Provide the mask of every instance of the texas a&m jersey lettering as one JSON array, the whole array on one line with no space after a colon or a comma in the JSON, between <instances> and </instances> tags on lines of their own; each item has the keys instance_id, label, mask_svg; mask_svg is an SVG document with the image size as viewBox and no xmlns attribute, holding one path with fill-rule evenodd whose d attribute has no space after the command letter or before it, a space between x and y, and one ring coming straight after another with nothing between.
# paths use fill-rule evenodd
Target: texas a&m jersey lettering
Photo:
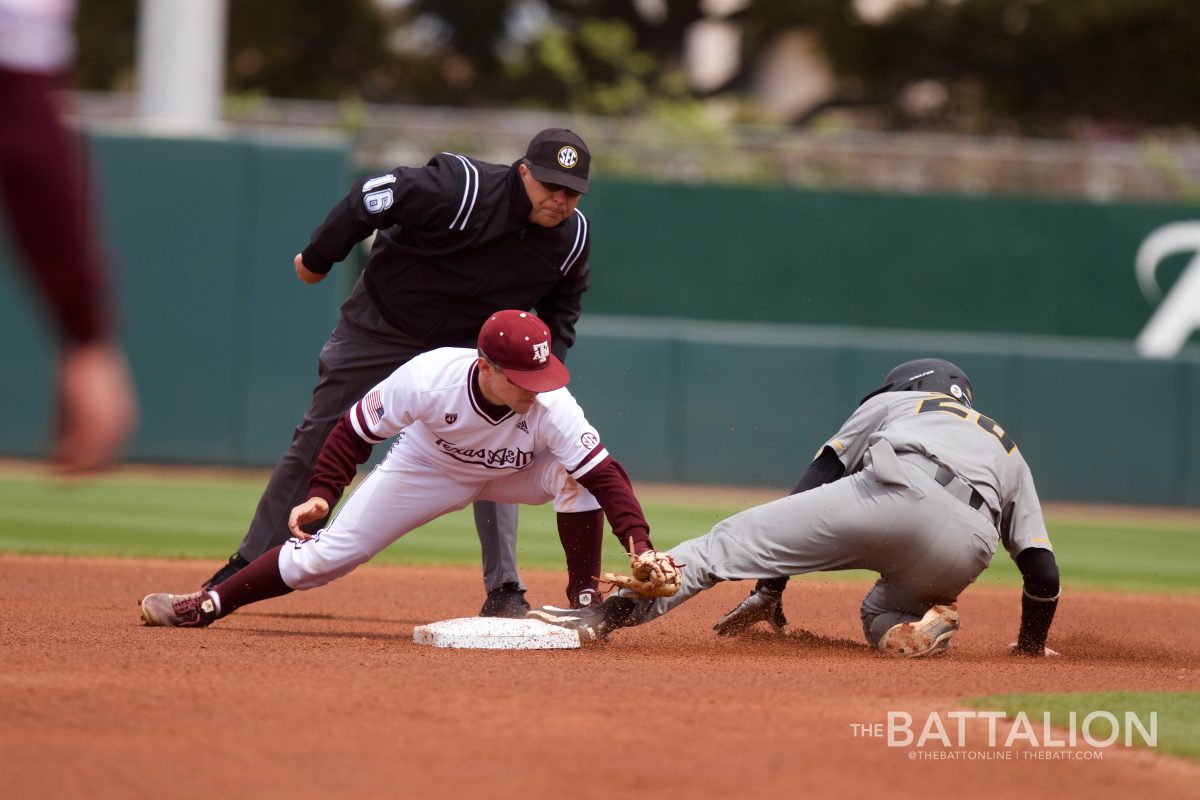
<instances>
[{"instance_id":1,"label":"texas a&m jersey lettering","mask_svg":"<svg viewBox=\"0 0 1200 800\"><path fill-rule=\"evenodd\" d=\"M519 415L510 409L496 419L481 403L476 384L477 351L461 348L443 348L420 355L399 368L350 409L346 417L356 435L374 445L403 433L392 449L389 458L409 459L434 466L445 475L464 480L491 480L498 472L523 470L532 466L537 458L558 460L573 478L579 478L602 466L610 456L573 396L564 388L540 394L529 412Z\"/></svg>"},{"instance_id":2,"label":"texas a&m jersey lettering","mask_svg":"<svg viewBox=\"0 0 1200 800\"><path fill-rule=\"evenodd\" d=\"M510 468L521 469L534 462L535 453L513 448L490 449L485 447L473 448L460 447L439 437L436 441L437 446L444 452L456 459L465 463L477 464L490 468Z\"/></svg>"}]
</instances>

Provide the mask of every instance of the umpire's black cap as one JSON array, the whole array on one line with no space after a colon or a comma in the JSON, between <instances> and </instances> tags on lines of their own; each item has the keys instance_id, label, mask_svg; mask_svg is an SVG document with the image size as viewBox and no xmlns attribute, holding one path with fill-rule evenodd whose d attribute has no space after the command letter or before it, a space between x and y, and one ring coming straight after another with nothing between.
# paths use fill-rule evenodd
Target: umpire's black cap
<instances>
[{"instance_id":1,"label":"umpire's black cap","mask_svg":"<svg viewBox=\"0 0 1200 800\"><path fill-rule=\"evenodd\" d=\"M533 137L528 146L525 157L529 162L529 169L535 179L543 183L561 185L582 193L588 192L588 176L590 165L590 154L584 141L571 130L563 128L551 128L543 130Z\"/></svg>"}]
</instances>

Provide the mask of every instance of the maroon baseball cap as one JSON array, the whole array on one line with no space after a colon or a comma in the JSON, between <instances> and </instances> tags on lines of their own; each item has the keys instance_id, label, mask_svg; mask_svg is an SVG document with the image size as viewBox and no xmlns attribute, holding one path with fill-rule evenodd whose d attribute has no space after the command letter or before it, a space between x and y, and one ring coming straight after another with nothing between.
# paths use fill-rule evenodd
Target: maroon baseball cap
<instances>
[{"instance_id":1,"label":"maroon baseball cap","mask_svg":"<svg viewBox=\"0 0 1200 800\"><path fill-rule=\"evenodd\" d=\"M524 157L530 161L529 169L535 179L543 183L562 185L582 193L588 192L588 177L590 166L590 154L586 145L580 137L569 129L551 128L540 131L530 142Z\"/></svg>"},{"instance_id":2,"label":"maroon baseball cap","mask_svg":"<svg viewBox=\"0 0 1200 800\"><path fill-rule=\"evenodd\" d=\"M547 326L536 315L520 310L505 310L494 313L482 326L478 339L478 349L489 360L498 366L507 379L520 388L534 392L547 392L566 386L570 379L568 369L551 351L551 337Z\"/></svg>"}]
</instances>

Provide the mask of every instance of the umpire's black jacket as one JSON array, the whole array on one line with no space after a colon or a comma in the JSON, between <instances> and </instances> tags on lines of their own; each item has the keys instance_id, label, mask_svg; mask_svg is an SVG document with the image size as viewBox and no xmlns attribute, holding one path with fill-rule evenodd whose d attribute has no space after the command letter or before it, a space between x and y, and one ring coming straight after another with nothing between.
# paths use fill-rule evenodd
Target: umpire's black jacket
<instances>
[{"instance_id":1,"label":"umpire's black jacket","mask_svg":"<svg viewBox=\"0 0 1200 800\"><path fill-rule=\"evenodd\" d=\"M531 206L516 166L493 164L444 152L421 167L401 167L383 175L359 181L314 232L302 255L304 265L313 272L325 273L348 255L354 245L379 229L364 274L365 287L384 318L402 332L432 347L471 345L484 321L495 311L508 308L532 309L550 326L554 351L561 359L575 339L575 324L581 312L581 296L589 284L588 258L590 245L587 219L578 210L555 228L545 228L529 221Z\"/></svg>"}]
</instances>

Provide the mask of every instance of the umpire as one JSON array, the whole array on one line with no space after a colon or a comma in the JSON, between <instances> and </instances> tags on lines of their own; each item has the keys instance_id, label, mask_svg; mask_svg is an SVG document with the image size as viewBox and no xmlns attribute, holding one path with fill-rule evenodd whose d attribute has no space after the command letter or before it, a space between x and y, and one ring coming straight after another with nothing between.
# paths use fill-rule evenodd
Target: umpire
<instances>
[{"instance_id":1,"label":"umpire","mask_svg":"<svg viewBox=\"0 0 1200 800\"><path fill-rule=\"evenodd\" d=\"M581 294L589 287L589 223L576 206L588 187L590 155L584 140L568 129L541 130L529 143L525 156L511 165L488 163L455 153L438 153L424 167L403 167L357 182L313 233L309 245L293 260L297 276L307 284L317 283L360 242L378 230L365 269L342 308L340 318L319 359L319 378L310 406L273 473L239 549L204 585L204 589L219 584L289 537L288 514L307 497L309 478L323 443L341 414L375 385L417 354L445 346L473 347L478 330L494 311L508 308L533 309L551 330L554 354L562 359L575 340L575 326L581 311ZM487 593L480 615L521 617L528 608L516 563L517 507L480 502L474 508ZM325 525L324 518L304 526L311 534Z\"/></svg>"}]
</instances>

